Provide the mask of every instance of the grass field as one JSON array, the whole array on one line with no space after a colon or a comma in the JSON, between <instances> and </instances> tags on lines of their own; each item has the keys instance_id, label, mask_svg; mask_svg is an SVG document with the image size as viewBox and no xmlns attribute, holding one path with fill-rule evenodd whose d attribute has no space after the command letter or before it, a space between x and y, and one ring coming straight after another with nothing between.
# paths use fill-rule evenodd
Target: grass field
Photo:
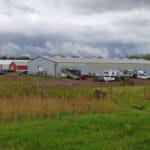
<instances>
[{"instance_id":1,"label":"grass field","mask_svg":"<svg viewBox=\"0 0 150 150\"><path fill-rule=\"evenodd\" d=\"M27 80L1 80L0 87L0 149L5 150L17 149L22 150L38 149L41 150L45 149L68 150L76 150L80 149L87 150L100 150L98 149L107 150L119 150L123 149L128 150L149 150L150 148L150 93L150 85L132 86L124 86L122 84L115 86L93 87L55 87L49 84L49 78L37 78L39 79Z\"/></svg>"}]
</instances>

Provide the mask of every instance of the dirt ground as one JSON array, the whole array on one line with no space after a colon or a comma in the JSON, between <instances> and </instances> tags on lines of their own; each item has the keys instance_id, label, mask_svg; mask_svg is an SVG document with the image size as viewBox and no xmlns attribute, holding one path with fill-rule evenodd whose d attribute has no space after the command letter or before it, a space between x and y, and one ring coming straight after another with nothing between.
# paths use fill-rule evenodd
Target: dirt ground
<instances>
[{"instance_id":1,"label":"dirt ground","mask_svg":"<svg viewBox=\"0 0 150 150\"><path fill-rule=\"evenodd\" d=\"M119 86L130 85L134 86L141 85L150 85L150 80L145 80L131 79L129 83L128 81L126 84L126 81L116 82L98 82L91 80L93 79L83 80L75 80L69 79L65 79L63 80L54 80L50 81L51 83L51 85L59 87L93 87L108 86L114 86L121 85Z\"/></svg>"},{"instance_id":2,"label":"dirt ground","mask_svg":"<svg viewBox=\"0 0 150 150\"><path fill-rule=\"evenodd\" d=\"M120 85L148 85L146 84L150 85L150 80L133 79L127 79L126 81L116 82L108 82L110 83L104 82L98 82L91 80L93 79L84 80L80 80L66 79L62 79L58 78L58 79L50 77L41 77L25 75L21 75L18 73L6 73L8 74L0 75L0 80L18 80L16 81L22 80L20 81L25 80L40 80L47 83L49 85L59 87L93 87L104 86L113 85L111 86Z\"/></svg>"}]
</instances>

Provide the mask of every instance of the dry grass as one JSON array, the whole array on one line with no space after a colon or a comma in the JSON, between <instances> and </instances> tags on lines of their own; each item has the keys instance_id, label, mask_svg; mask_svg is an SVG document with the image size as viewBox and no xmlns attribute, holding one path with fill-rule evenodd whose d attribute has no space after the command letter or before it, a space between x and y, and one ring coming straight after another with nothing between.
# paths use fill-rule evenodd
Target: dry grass
<instances>
[{"instance_id":1,"label":"dry grass","mask_svg":"<svg viewBox=\"0 0 150 150\"><path fill-rule=\"evenodd\" d=\"M95 98L94 93L96 89L92 88L76 88L68 87L70 88L53 87L46 81L41 80L43 81L38 80L40 81L5 81L1 81L0 88L0 121L5 121L20 120L36 118L45 118L51 116L58 115L66 113L67 114L74 114L97 113L107 113L112 112L116 110L116 106L110 101L111 99L108 94L104 99L99 98Z\"/></svg>"},{"instance_id":2,"label":"dry grass","mask_svg":"<svg viewBox=\"0 0 150 150\"><path fill-rule=\"evenodd\" d=\"M75 114L98 113L109 113L118 110L118 104L124 104L124 102L132 105L132 106L136 104L136 102L142 100L146 99L150 99L150 93L149 95L150 87L148 86L135 87L133 86L115 87L111 86L95 88L85 87L63 87L65 88L57 87L52 87L47 80L44 81L39 80L35 81L1 81L0 88L0 121L5 121L20 120L38 118L45 118L51 116L65 114Z\"/></svg>"},{"instance_id":3,"label":"dry grass","mask_svg":"<svg viewBox=\"0 0 150 150\"><path fill-rule=\"evenodd\" d=\"M150 100L150 87L145 85L144 87L143 85L142 98L142 99L146 100Z\"/></svg>"},{"instance_id":4,"label":"dry grass","mask_svg":"<svg viewBox=\"0 0 150 150\"><path fill-rule=\"evenodd\" d=\"M71 114L78 114L91 113L89 112L96 113L100 112L102 113L106 113L113 112L116 110L116 106L110 102L106 101L88 100L81 99L75 100L55 99L50 98L48 97L44 99L40 97L36 97L30 96L32 97L25 97L18 99L11 99L13 100L4 99L0 100L0 120L3 121L9 121L16 120L18 121L26 119L39 118L44 118L55 115L59 115L64 113Z\"/></svg>"}]
</instances>

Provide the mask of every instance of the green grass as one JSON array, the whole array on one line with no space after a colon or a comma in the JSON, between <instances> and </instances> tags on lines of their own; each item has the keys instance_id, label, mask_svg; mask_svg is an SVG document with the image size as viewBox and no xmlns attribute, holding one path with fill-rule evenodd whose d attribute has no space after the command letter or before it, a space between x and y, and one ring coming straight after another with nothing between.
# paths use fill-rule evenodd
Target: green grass
<instances>
[{"instance_id":1,"label":"green grass","mask_svg":"<svg viewBox=\"0 0 150 150\"><path fill-rule=\"evenodd\" d=\"M0 123L0 149L4 150L5 149L20 149L24 150L28 149L43 150L51 149L55 150L63 150L61 149L68 150L72 149L75 150L89 150L93 149L98 150L100 149L105 150L149 150L150 148L150 133L149 135L150 128L149 123L150 125L149 115L147 114L143 115L142 113L137 113L133 114L129 113L128 115L118 114L93 114L77 116L68 115L60 116L56 116L53 118L42 120L22 122L10 123Z\"/></svg>"},{"instance_id":2,"label":"green grass","mask_svg":"<svg viewBox=\"0 0 150 150\"><path fill-rule=\"evenodd\" d=\"M17 81L10 81L2 80L0 86L0 150L78 150L150 150L150 93L149 95L150 85L136 86L118 86L110 87L112 86L102 87L87 87L65 88L52 87L49 83L48 79L43 80ZM103 99L96 98L94 95L95 90L99 90L108 93Z\"/></svg>"}]
</instances>

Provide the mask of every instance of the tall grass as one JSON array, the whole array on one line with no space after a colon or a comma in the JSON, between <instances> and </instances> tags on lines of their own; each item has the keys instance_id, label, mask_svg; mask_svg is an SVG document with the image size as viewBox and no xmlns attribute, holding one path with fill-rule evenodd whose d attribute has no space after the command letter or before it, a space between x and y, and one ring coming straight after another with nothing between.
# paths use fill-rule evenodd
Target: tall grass
<instances>
[{"instance_id":1,"label":"tall grass","mask_svg":"<svg viewBox=\"0 0 150 150\"><path fill-rule=\"evenodd\" d=\"M116 106L113 104L105 102L100 102L102 101L97 102L96 100L90 101L92 100L84 100L78 99L80 100L75 100L71 101L71 100L60 99L56 99L46 98L43 100L42 98L38 97L28 97L30 98L25 97L21 99L10 100L12 101L6 100L0 100L0 120L6 121L10 121L14 120L18 121L26 119L39 118L44 118L49 117L54 115L69 114L76 114L95 113L106 113L113 112L116 110Z\"/></svg>"},{"instance_id":2,"label":"tall grass","mask_svg":"<svg viewBox=\"0 0 150 150\"><path fill-rule=\"evenodd\" d=\"M119 110L118 107L127 103L128 104L135 105L139 101L146 99L150 99L149 90L150 92L150 86L142 86L136 87L132 86L118 87L112 87L112 86L97 88L82 87L70 88L72 87L66 88L54 87L46 80L45 82L40 80L34 81L1 81L0 88L0 121L18 121L26 119L40 118L44 118L56 115L67 114L74 114L97 113L108 113L113 112ZM106 96L103 98L98 98L94 96L95 89L106 93Z\"/></svg>"}]
</instances>

